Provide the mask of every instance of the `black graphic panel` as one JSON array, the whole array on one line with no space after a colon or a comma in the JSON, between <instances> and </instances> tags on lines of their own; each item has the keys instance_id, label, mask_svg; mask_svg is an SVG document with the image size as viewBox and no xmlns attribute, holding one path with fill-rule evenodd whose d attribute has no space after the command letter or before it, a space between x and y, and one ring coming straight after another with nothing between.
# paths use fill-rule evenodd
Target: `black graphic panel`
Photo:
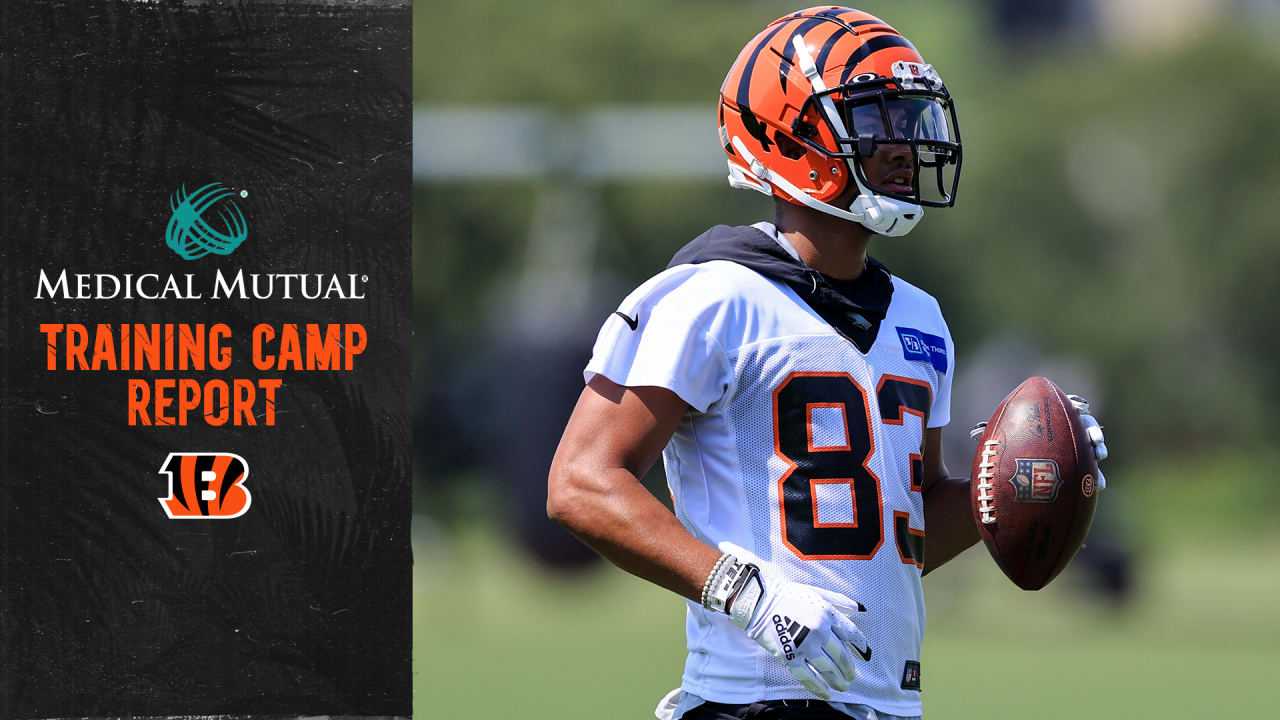
<instances>
[{"instance_id":1,"label":"black graphic panel","mask_svg":"<svg viewBox=\"0 0 1280 720\"><path fill-rule=\"evenodd\" d=\"M410 259L410 10L407 2L243 2L52 0L0 5L0 718L205 715L410 715L409 407Z\"/></svg>"}]
</instances>

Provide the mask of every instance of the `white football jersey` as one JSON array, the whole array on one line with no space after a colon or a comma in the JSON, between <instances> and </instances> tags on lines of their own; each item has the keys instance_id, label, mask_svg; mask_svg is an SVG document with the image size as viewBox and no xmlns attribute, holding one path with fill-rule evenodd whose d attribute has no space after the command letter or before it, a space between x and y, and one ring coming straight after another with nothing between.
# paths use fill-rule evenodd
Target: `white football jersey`
<instances>
[{"instance_id":1,"label":"white football jersey","mask_svg":"<svg viewBox=\"0 0 1280 720\"><path fill-rule=\"evenodd\" d=\"M632 292L602 328L584 376L600 374L621 385L668 387L691 405L663 454L677 517L692 534L713 546L728 540L754 553L764 574L834 590L861 602L868 610L854 619L869 641L873 654L870 662L856 661L858 678L849 692L832 692L831 702L860 703L894 715L921 715L919 683L925 608L921 583L924 529L921 454L925 429L947 424L954 348L936 300L894 276L892 298L873 345L864 355L803 301L791 288L730 260L672 266ZM712 702L738 703L812 696L783 666L722 615L689 601L686 624L688 654L682 689ZM794 257L795 251L765 223L757 224Z\"/></svg>"}]
</instances>

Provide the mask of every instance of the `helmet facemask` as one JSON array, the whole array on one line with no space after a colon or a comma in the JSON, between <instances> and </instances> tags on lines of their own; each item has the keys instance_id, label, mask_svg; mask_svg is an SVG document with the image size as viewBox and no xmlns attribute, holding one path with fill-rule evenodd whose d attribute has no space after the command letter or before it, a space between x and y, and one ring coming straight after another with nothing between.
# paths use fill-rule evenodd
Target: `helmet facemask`
<instances>
[{"instance_id":1,"label":"helmet facemask","mask_svg":"<svg viewBox=\"0 0 1280 720\"><path fill-rule=\"evenodd\" d=\"M828 157L843 159L860 192L846 211L823 202L818 209L840 217L852 218L876 234L899 236L909 233L922 217L924 206L952 206L959 175L961 152L954 106L939 76L929 64L899 61L892 65L893 78L867 73L828 89L800 37L793 39L797 63L814 90L806 99L792 128L794 135L809 148ZM884 145L910 146L911 180L910 189L885 187L882 178L868 179L861 160L874 158L878 147ZM816 127L803 121L807 117L818 117L836 144L837 149L826 148L814 139L819 133ZM937 194L921 190L922 168L933 171Z\"/></svg>"},{"instance_id":2,"label":"helmet facemask","mask_svg":"<svg viewBox=\"0 0 1280 720\"><path fill-rule=\"evenodd\" d=\"M923 82L907 88L894 79L874 77L814 93L796 121L793 133L809 148L832 158L845 159L854 177L863 191L911 204L927 207L948 207L954 204L962 155L954 103L939 80L935 86ZM869 178L862 160L873 158L882 146L909 146L910 187L895 187L884 181L884 176ZM817 130L806 118L820 118L840 149L834 151L816 142ZM840 122L835 124L821 108L834 106ZM831 104L822 102L824 98L831 98Z\"/></svg>"}]
</instances>

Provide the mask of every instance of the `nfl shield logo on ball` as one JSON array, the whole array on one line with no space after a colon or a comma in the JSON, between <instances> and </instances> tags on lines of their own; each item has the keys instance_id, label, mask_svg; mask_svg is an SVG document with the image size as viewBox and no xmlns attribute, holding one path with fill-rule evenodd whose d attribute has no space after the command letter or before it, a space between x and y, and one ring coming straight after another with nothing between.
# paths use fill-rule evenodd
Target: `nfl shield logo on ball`
<instances>
[{"instance_id":1,"label":"nfl shield logo on ball","mask_svg":"<svg viewBox=\"0 0 1280 720\"><path fill-rule=\"evenodd\" d=\"M1061 482L1055 460L1047 459L1016 459L1017 467L1016 473L1010 480L1015 489L1015 501L1024 502L1051 502L1056 499Z\"/></svg>"}]
</instances>

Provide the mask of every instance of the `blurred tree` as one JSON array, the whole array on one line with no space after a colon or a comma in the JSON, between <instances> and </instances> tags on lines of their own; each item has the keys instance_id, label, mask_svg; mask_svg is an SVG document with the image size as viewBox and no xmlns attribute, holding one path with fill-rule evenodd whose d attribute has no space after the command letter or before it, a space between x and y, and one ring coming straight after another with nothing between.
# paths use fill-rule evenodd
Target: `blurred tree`
<instances>
[{"instance_id":1,"label":"blurred tree","mask_svg":"<svg viewBox=\"0 0 1280 720\"><path fill-rule=\"evenodd\" d=\"M1083 32L1093 23L1092 0L990 0L995 27L999 31L996 35L1010 49L1026 52L1036 52L1038 44L1048 40L1063 39Z\"/></svg>"}]
</instances>

